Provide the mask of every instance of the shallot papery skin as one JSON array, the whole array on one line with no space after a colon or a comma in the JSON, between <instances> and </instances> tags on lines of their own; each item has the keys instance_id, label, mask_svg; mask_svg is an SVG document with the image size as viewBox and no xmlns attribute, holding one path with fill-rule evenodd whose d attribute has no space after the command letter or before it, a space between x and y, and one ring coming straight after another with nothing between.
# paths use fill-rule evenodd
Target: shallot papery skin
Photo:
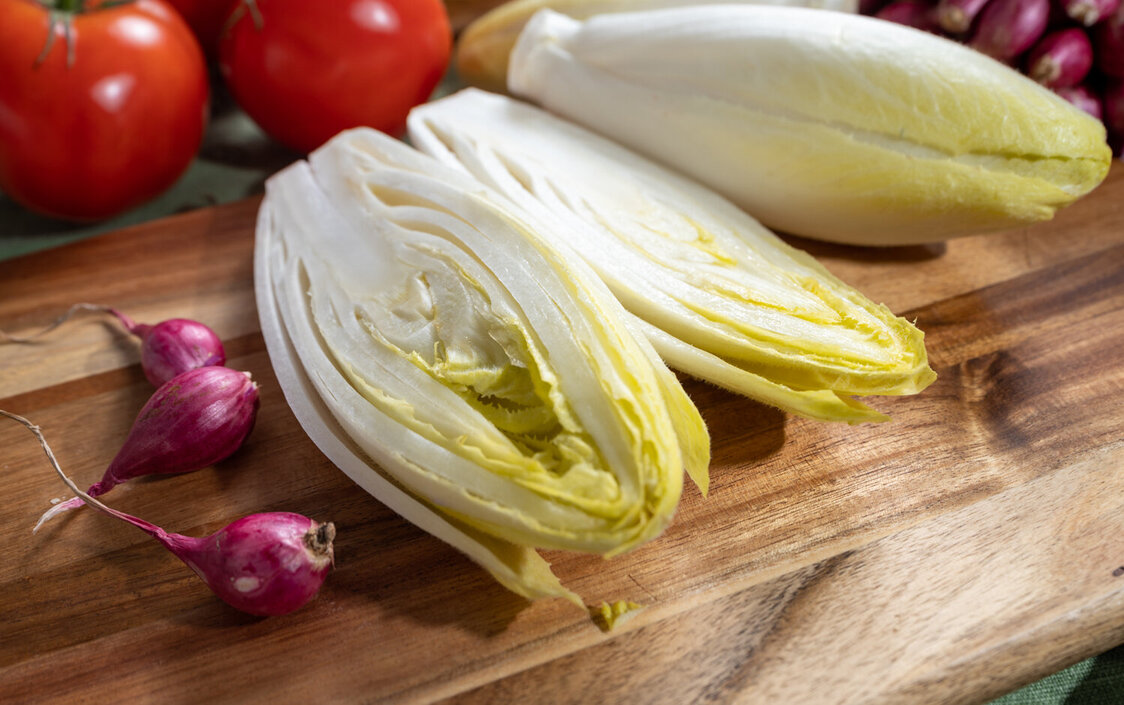
<instances>
[{"instance_id":1,"label":"shallot papery skin","mask_svg":"<svg viewBox=\"0 0 1124 705\"><path fill-rule=\"evenodd\" d=\"M152 534L203 579L215 594L234 608L258 616L274 616L286 614L303 606L316 595L332 566L334 558L332 542L336 533L333 523L321 524L300 514L284 512L256 513L240 519L208 537L196 538L162 532Z\"/></svg>"},{"instance_id":2,"label":"shallot papery skin","mask_svg":"<svg viewBox=\"0 0 1124 705\"><path fill-rule=\"evenodd\" d=\"M241 446L253 427L259 403L258 388L248 373L224 367L201 367L184 372L159 387L140 411L125 441L100 480L89 488L88 493L95 497L102 495L118 484L136 477L152 474L175 474L199 470L227 458ZM78 497L53 506L42 516L36 528L60 513L81 506L84 501Z\"/></svg>"},{"instance_id":3,"label":"shallot papery skin","mask_svg":"<svg viewBox=\"0 0 1124 705\"><path fill-rule=\"evenodd\" d=\"M897 0L887 5L875 14L876 18L930 32L936 33L939 29L932 6L920 0Z\"/></svg>"},{"instance_id":4,"label":"shallot papery skin","mask_svg":"<svg viewBox=\"0 0 1124 705\"><path fill-rule=\"evenodd\" d=\"M154 473L173 474L197 470L225 459L239 449L253 427L259 403L259 392L249 373L224 367L212 367L190 369L160 386L141 409L122 447L109 466L102 481L91 487L90 495L98 496L120 482L136 477Z\"/></svg>"},{"instance_id":5,"label":"shallot papery skin","mask_svg":"<svg viewBox=\"0 0 1124 705\"><path fill-rule=\"evenodd\" d=\"M186 319L170 319L149 327L139 334L142 339L141 355L142 367L147 379L157 387L185 371L201 367L225 365L225 352L220 339L210 328L198 322Z\"/></svg>"},{"instance_id":6,"label":"shallot papery skin","mask_svg":"<svg viewBox=\"0 0 1124 705\"><path fill-rule=\"evenodd\" d=\"M1099 120L1103 120L1103 114L1102 103L1099 97L1085 85L1077 85L1079 86L1065 87L1055 89L1055 92L1071 103Z\"/></svg>"},{"instance_id":7,"label":"shallot papery skin","mask_svg":"<svg viewBox=\"0 0 1124 705\"><path fill-rule=\"evenodd\" d=\"M1035 44L1044 33L1050 16L1050 0L991 0L982 11L976 30L968 44L979 51L1000 61L1011 61Z\"/></svg>"},{"instance_id":8,"label":"shallot papery skin","mask_svg":"<svg viewBox=\"0 0 1124 705\"><path fill-rule=\"evenodd\" d=\"M109 309L130 332L141 339L141 365L147 379L155 386L160 386L176 376L192 369L209 366L223 366L226 360L225 352L220 338L211 328L197 321L180 318L166 320L152 325L135 323L129 317L114 309Z\"/></svg>"},{"instance_id":9,"label":"shallot papery skin","mask_svg":"<svg viewBox=\"0 0 1124 705\"><path fill-rule=\"evenodd\" d=\"M1120 6L1120 0L1061 0L1061 5L1067 16L1087 27L1095 25L1104 18L1114 13Z\"/></svg>"},{"instance_id":10,"label":"shallot papery skin","mask_svg":"<svg viewBox=\"0 0 1124 705\"><path fill-rule=\"evenodd\" d=\"M1116 78L1124 78L1124 6L1121 6L1108 18L1095 26L1093 40L1095 48L1096 62L1097 67L1106 75Z\"/></svg>"},{"instance_id":11,"label":"shallot papery skin","mask_svg":"<svg viewBox=\"0 0 1124 705\"><path fill-rule=\"evenodd\" d=\"M936 8L936 19L941 28L948 32L955 34L962 34L969 31L975 18L990 0L940 0Z\"/></svg>"},{"instance_id":12,"label":"shallot papery skin","mask_svg":"<svg viewBox=\"0 0 1124 705\"><path fill-rule=\"evenodd\" d=\"M1082 82L1088 74L1093 65L1093 50L1092 45L1085 31L1079 28L1068 28L1049 33L1032 49L1027 58L1027 74L1034 80L1050 88L1057 88L1074 86Z\"/></svg>"}]
</instances>

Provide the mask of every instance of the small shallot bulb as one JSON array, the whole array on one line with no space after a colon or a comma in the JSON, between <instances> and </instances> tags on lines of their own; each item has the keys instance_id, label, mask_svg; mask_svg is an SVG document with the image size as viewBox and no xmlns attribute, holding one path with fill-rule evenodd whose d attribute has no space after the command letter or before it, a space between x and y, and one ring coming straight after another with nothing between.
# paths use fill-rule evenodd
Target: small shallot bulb
<instances>
[{"instance_id":1,"label":"small shallot bulb","mask_svg":"<svg viewBox=\"0 0 1124 705\"><path fill-rule=\"evenodd\" d=\"M1116 78L1124 78L1124 6L1120 6L1110 17L1093 28L1093 39L1096 57L1096 64L1099 70L1108 76Z\"/></svg>"},{"instance_id":2,"label":"small shallot bulb","mask_svg":"<svg viewBox=\"0 0 1124 705\"><path fill-rule=\"evenodd\" d=\"M152 325L135 323L130 317L109 306L81 303L73 306L62 316L45 328L30 336L18 337L0 333L0 341L27 343L57 328L79 311L94 311L112 314L130 333L141 339L141 365L146 378L155 386L159 386L179 374L198 367L224 365L226 361L225 352L221 341L215 332L204 324L188 319L170 319Z\"/></svg>"},{"instance_id":3,"label":"small shallot bulb","mask_svg":"<svg viewBox=\"0 0 1124 705\"><path fill-rule=\"evenodd\" d=\"M1044 33L1048 23L1050 12L1050 0L991 0L982 11L976 30L968 44L979 51L1000 61L1010 62L1034 45Z\"/></svg>"},{"instance_id":4,"label":"small shallot bulb","mask_svg":"<svg viewBox=\"0 0 1124 705\"><path fill-rule=\"evenodd\" d=\"M1065 87L1054 89L1058 94L1072 104L1099 120L1103 120L1103 112L1101 99L1091 90L1085 85L1077 85L1079 86Z\"/></svg>"},{"instance_id":5,"label":"small shallot bulb","mask_svg":"<svg viewBox=\"0 0 1124 705\"><path fill-rule=\"evenodd\" d=\"M90 496L101 496L118 484L136 477L153 474L176 474L202 469L229 457L241 446L253 427L259 403L258 388L247 373L223 367L203 367L187 371L160 386L141 409L123 445L106 470L101 480L87 489ZM41 517L36 529L56 515L83 505L83 499L77 497L53 506Z\"/></svg>"},{"instance_id":6,"label":"small shallot bulb","mask_svg":"<svg viewBox=\"0 0 1124 705\"><path fill-rule=\"evenodd\" d=\"M1068 17L1087 27L1091 27L1106 17L1114 13L1120 5L1120 0L1061 0L1061 5Z\"/></svg>"},{"instance_id":7,"label":"small shallot bulb","mask_svg":"<svg viewBox=\"0 0 1124 705\"><path fill-rule=\"evenodd\" d=\"M336 528L330 523L320 523L297 513L277 512L253 514L235 521L212 535L198 538L167 532L154 524L111 508L81 490L63 472L39 428L23 417L0 410L0 414L21 423L34 433L52 465L65 484L88 504L147 533L191 568L217 596L236 609L259 616L275 616L289 613L307 604L318 592L334 563L333 543Z\"/></svg>"},{"instance_id":8,"label":"small shallot bulb","mask_svg":"<svg viewBox=\"0 0 1124 705\"><path fill-rule=\"evenodd\" d=\"M1057 88L1075 86L1084 80L1092 67L1093 59L1092 45L1085 31L1079 28L1067 28L1047 34L1030 52L1027 59L1027 73L1032 79L1049 88Z\"/></svg>"},{"instance_id":9,"label":"small shallot bulb","mask_svg":"<svg viewBox=\"0 0 1124 705\"><path fill-rule=\"evenodd\" d=\"M306 604L318 591L333 563L333 541L336 531L332 523L320 524L300 514L284 512L257 513L239 519L206 538L194 538L171 534L153 535L201 577L216 595L235 608L251 614L269 616L287 614Z\"/></svg>"},{"instance_id":10,"label":"small shallot bulb","mask_svg":"<svg viewBox=\"0 0 1124 705\"><path fill-rule=\"evenodd\" d=\"M140 324L126 325L130 332L141 338L141 365L147 379L155 386L160 386L183 372L202 367L225 365L225 352L220 339L209 327L196 321L176 318L163 321L153 325ZM123 323L128 320L122 315Z\"/></svg>"},{"instance_id":11,"label":"small shallot bulb","mask_svg":"<svg viewBox=\"0 0 1124 705\"><path fill-rule=\"evenodd\" d=\"M990 0L940 0L936 8L936 20L942 29L953 34L963 34L969 31L976 17L988 2Z\"/></svg>"},{"instance_id":12,"label":"small shallot bulb","mask_svg":"<svg viewBox=\"0 0 1124 705\"><path fill-rule=\"evenodd\" d=\"M1124 79L1109 79L1106 83L1102 94L1104 114L1104 120L1110 136L1110 142L1115 150L1119 155L1121 148L1121 143L1124 139Z\"/></svg>"},{"instance_id":13,"label":"small shallot bulb","mask_svg":"<svg viewBox=\"0 0 1124 705\"><path fill-rule=\"evenodd\" d=\"M876 18L934 33L939 30L936 20L933 7L926 2L919 0L895 0L884 7L875 14Z\"/></svg>"}]
</instances>

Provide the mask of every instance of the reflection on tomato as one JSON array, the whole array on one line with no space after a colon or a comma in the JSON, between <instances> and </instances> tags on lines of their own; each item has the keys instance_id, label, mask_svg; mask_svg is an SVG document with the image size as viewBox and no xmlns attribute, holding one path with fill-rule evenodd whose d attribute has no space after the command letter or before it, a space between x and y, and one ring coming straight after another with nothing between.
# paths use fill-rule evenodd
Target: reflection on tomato
<instances>
[{"instance_id":1,"label":"reflection on tomato","mask_svg":"<svg viewBox=\"0 0 1124 705\"><path fill-rule=\"evenodd\" d=\"M309 152L343 129L365 125L396 135L402 132L409 109L427 99L445 71L451 48L451 30L442 0L257 0L254 6L242 5L235 12L233 24L220 41L220 68L237 102L270 136L300 152Z\"/></svg>"},{"instance_id":2,"label":"reflection on tomato","mask_svg":"<svg viewBox=\"0 0 1124 705\"><path fill-rule=\"evenodd\" d=\"M207 114L209 87L202 52L184 21L162 0L144 0L66 15L52 25L48 8L33 0L0 0L0 189L25 206L50 215L77 220L103 219L146 201L170 186L190 164L201 142ZM71 42L67 41L64 20L71 21Z\"/></svg>"}]
</instances>

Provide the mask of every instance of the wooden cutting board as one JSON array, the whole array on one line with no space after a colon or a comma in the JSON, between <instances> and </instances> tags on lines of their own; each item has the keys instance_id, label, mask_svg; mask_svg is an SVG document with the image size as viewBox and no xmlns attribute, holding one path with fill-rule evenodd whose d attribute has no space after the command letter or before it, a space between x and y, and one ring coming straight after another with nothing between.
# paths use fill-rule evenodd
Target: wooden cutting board
<instances>
[{"instance_id":1,"label":"wooden cutting board","mask_svg":"<svg viewBox=\"0 0 1124 705\"><path fill-rule=\"evenodd\" d=\"M86 509L55 521L35 536L30 529L51 498L67 495L27 430L0 423L0 464L7 480L0 529L11 551L0 565L0 702L325 703L423 702L448 697L463 703L979 703L1124 640L1124 170L1116 168L1105 185L1047 225L940 245L880 251L800 242L843 278L923 328L938 382L917 397L873 400L894 422L851 427L799 420L692 380L684 381L712 430L713 460L710 497L687 487L675 523L662 537L626 556L607 560L562 552L548 554L564 582L591 602L628 598L648 607L614 632L603 635L582 611L560 600L528 604L503 589L466 558L392 514L330 465L301 431L279 392L258 328L250 277L255 200L191 213L0 264L0 329L29 333L76 301L108 302L147 322L180 316L207 321L227 340L231 366L251 371L263 390L259 421L246 447L220 466L184 476L137 481L106 496L113 505L181 533L204 535L252 511L289 510L337 523L337 568L313 604L285 618L258 619L239 614L214 598L189 570L140 532ZM88 315L33 346L0 346L0 407L39 422L65 468L83 485L98 479L151 390L137 365L137 345L102 318Z\"/></svg>"}]
</instances>

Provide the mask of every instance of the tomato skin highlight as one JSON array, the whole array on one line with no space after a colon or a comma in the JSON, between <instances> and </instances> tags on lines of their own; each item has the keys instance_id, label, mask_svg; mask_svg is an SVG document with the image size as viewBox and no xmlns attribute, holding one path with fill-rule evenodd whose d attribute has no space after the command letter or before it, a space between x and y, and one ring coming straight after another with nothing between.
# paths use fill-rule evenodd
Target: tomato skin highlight
<instances>
[{"instance_id":1,"label":"tomato skin highlight","mask_svg":"<svg viewBox=\"0 0 1124 705\"><path fill-rule=\"evenodd\" d=\"M179 15L161 0L144 0L71 15L71 43L69 48L61 20L52 25L48 9L33 0L0 0L0 157L0 190L22 205L51 216L80 221L105 219L146 201L170 187L186 169L200 147L208 113L210 83L199 44ZM54 42L40 61L51 32Z\"/></svg>"},{"instance_id":2,"label":"tomato skin highlight","mask_svg":"<svg viewBox=\"0 0 1124 705\"><path fill-rule=\"evenodd\" d=\"M452 33L442 0L256 0L262 25L257 28L254 13L244 6L236 10L235 19L220 41L219 68L238 104L273 138L299 152L311 151L342 130L365 125L396 136L402 134L409 109L427 100L446 70L452 46Z\"/></svg>"}]
</instances>

